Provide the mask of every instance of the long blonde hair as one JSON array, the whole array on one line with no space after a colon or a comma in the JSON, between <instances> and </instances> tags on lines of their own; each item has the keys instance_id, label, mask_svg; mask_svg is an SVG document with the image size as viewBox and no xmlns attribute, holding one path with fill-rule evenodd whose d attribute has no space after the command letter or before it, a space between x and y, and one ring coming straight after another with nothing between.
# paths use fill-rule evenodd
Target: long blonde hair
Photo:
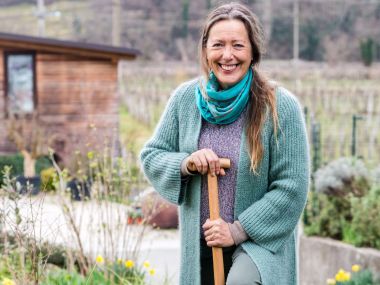
<instances>
[{"instance_id":1,"label":"long blonde hair","mask_svg":"<svg viewBox=\"0 0 380 285\"><path fill-rule=\"evenodd\" d=\"M224 20L240 20L244 25L247 31L252 49L252 61L251 66L253 74L247 117L246 121L247 127L247 137L251 162L251 169L255 174L264 153L264 148L261 139L261 132L266 118L266 114L269 107L274 125L274 132L277 133L278 119L276 104L275 87L269 83L268 79L259 72L258 65L264 52L265 52L263 31L256 15L249 10L246 6L234 2L222 5L210 12L204 25L198 51L202 70L207 77L210 70L206 56L206 47L210 30L215 23Z\"/></svg>"}]
</instances>

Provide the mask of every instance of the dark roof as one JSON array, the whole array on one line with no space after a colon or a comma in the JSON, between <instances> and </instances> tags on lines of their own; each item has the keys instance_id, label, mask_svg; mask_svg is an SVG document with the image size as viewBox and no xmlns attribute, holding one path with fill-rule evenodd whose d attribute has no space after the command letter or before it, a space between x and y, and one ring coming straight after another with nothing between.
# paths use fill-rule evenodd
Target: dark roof
<instances>
[{"instance_id":1,"label":"dark roof","mask_svg":"<svg viewBox=\"0 0 380 285\"><path fill-rule=\"evenodd\" d=\"M17 34L4 33L0 32L0 47L5 47L15 49L32 50L68 54L87 57L110 59L114 60L123 59L133 59L140 54L139 50L128 48L111 46L105 45L71 41L48 38L37 37Z\"/></svg>"}]
</instances>

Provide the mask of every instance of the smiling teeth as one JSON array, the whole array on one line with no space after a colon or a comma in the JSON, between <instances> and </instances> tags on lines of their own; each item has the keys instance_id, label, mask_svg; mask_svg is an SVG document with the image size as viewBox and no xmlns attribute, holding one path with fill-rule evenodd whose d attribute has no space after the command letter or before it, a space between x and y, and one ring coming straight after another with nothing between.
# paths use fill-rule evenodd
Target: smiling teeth
<instances>
[{"instance_id":1,"label":"smiling teeth","mask_svg":"<svg viewBox=\"0 0 380 285\"><path fill-rule=\"evenodd\" d=\"M222 65L224 64L221 65L222 69L227 70L233 70L237 65L238 64L230 65Z\"/></svg>"}]
</instances>

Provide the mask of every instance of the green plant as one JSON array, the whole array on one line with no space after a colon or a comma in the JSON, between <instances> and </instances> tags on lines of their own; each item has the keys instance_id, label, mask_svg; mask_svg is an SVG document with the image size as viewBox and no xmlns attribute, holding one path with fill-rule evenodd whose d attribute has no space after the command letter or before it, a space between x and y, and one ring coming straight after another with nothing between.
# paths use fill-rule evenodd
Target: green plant
<instances>
[{"instance_id":1,"label":"green plant","mask_svg":"<svg viewBox=\"0 0 380 285\"><path fill-rule=\"evenodd\" d=\"M344 158L332 162L323 168L317 171L315 175L315 187L316 191L312 191L309 195L308 202L305 211L305 224L304 231L306 235L315 235L332 238L346 242L356 246L363 246L376 248L380 249L380 184L374 183L371 187L371 182L377 182L368 175L369 171L360 160ZM376 169L373 176L376 176Z\"/></svg>"},{"instance_id":2,"label":"green plant","mask_svg":"<svg viewBox=\"0 0 380 285\"><path fill-rule=\"evenodd\" d=\"M52 167L53 165L49 157L50 156L42 156L38 158L37 158L35 167L36 169L36 173L41 173L42 170Z\"/></svg>"},{"instance_id":3,"label":"green plant","mask_svg":"<svg viewBox=\"0 0 380 285\"><path fill-rule=\"evenodd\" d=\"M380 185L380 165L378 166L374 169L373 169L371 173L372 179L374 184L379 185Z\"/></svg>"},{"instance_id":4,"label":"green plant","mask_svg":"<svg viewBox=\"0 0 380 285\"><path fill-rule=\"evenodd\" d=\"M137 267L134 261L129 259L124 261L121 258L111 262L105 260L100 254L96 259L96 263L93 267L91 272L88 274L86 282L90 282L90 284L129 284L142 285L146 284L146 275L155 275L155 269L151 267L149 262L145 261L141 267Z\"/></svg>"},{"instance_id":5,"label":"green plant","mask_svg":"<svg viewBox=\"0 0 380 285\"><path fill-rule=\"evenodd\" d=\"M12 167L11 168L9 175L12 177L23 174L23 159L22 155L18 153L19 154L10 155L0 156L0 171L4 170L5 165L6 166ZM3 175L0 175L0 186L3 185Z\"/></svg>"},{"instance_id":6,"label":"green plant","mask_svg":"<svg viewBox=\"0 0 380 285\"><path fill-rule=\"evenodd\" d=\"M380 285L379 281L374 279L372 272L368 269L362 270L360 265L354 264L351 269L352 272L346 271L342 269L341 269L336 273L335 278L330 278L327 280L327 284L330 285Z\"/></svg>"},{"instance_id":7,"label":"green plant","mask_svg":"<svg viewBox=\"0 0 380 285\"><path fill-rule=\"evenodd\" d=\"M355 158L348 157L344 157L331 162L324 167L316 171L314 178L315 178L315 190L318 192L327 194L333 196L344 197L350 194L357 197L362 197L367 193L370 187L370 178L368 174L368 170L365 166L363 161Z\"/></svg>"},{"instance_id":8,"label":"green plant","mask_svg":"<svg viewBox=\"0 0 380 285\"><path fill-rule=\"evenodd\" d=\"M352 198L352 215L353 217L351 225L351 229L354 234L355 232L355 238L352 243L357 246L361 246L372 247L380 249L380 185L374 185L367 195L361 198Z\"/></svg>"},{"instance_id":9,"label":"green plant","mask_svg":"<svg viewBox=\"0 0 380 285\"><path fill-rule=\"evenodd\" d=\"M41 171L40 175L41 177L41 189L44 191L53 191L56 189L54 184L55 178L57 175L56 171L54 167L50 167Z\"/></svg>"},{"instance_id":10,"label":"green plant","mask_svg":"<svg viewBox=\"0 0 380 285\"><path fill-rule=\"evenodd\" d=\"M375 43L372 38L367 38L366 40L362 40L360 43L361 57L363 62L365 66L368 66L372 65L375 55Z\"/></svg>"},{"instance_id":11,"label":"green plant","mask_svg":"<svg viewBox=\"0 0 380 285\"><path fill-rule=\"evenodd\" d=\"M304 228L305 235L316 235L324 237L329 237L340 240L343 238L343 228L347 221L350 221L352 218L350 209L351 207L349 199L340 197L336 197L322 193L311 192L309 198L309 202L306 210L308 218L308 222Z\"/></svg>"},{"instance_id":12,"label":"green plant","mask_svg":"<svg viewBox=\"0 0 380 285\"><path fill-rule=\"evenodd\" d=\"M51 271L47 273L45 278L44 279L41 283L41 285L82 285L86 284L86 278L80 274L74 271L75 272L70 272L66 270L60 269L58 270Z\"/></svg>"},{"instance_id":13,"label":"green plant","mask_svg":"<svg viewBox=\"0 0 380 285\"><path fill-rule=\"evenodd\" d=\"M133 188L138 188L140 185L143 178L139 168L136 163L137 159L133 153L130 153L128 158L116 157L113 154L112 149L106 147L103 149L98 151L94 150L88 151L86 155L83 155L78 151L75 158L76 162L76 169L73 175L75 177L80 181L87 181L91 186L91 197L102 200L106 199L110 201L122 203L128 203L128 197Z\"/></svg>"},{"instance_id":14,"label":"green plant","mask_svg":"<svg viewBox=\"0 0 380 285\"><path fill-rule=\"evenodd\" d=\"M5 166L11 166L12 168L10 174L11 177L20 176L18 175L23 175L23 167L24 159L23 157L20 153L16 153L18 154L0 156L0 171L4 169ZM43 157L39 157L36 161L36 172L39 173L44 169L45 169L52 166L52 164L50 160L47 156L41 156ZM3 175L0 175L0 186L3 185Z\"/></svg>"}]
</instances>

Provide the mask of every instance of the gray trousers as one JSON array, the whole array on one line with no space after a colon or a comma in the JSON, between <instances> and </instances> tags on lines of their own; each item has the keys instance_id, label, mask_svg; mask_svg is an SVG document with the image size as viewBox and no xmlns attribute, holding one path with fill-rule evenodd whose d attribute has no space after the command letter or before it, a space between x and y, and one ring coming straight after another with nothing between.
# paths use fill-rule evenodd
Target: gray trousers
<instances>
[{"instance_id":1,"label":"gray trousers","mask_svg":"<svg viewBox=\"0 0 380 285\"><path fill-rule=\"evenodd\" d=\"M229 273L227 277L226 285L262 285L260 274L255 264L241 246L238 246L234 252L232 256L232 265L230 269Z\"/></svg>"},{"instance_id":2,"label":"gray trousers","mask_svg":"<svg viewBox=\"0 0 380 285\"><path fill-rule=\"evenodd\" d=\"M223 248L224 270L227 278L226 285L262 285L260 274L255 264L241 246L236 247L235 246L228 248ZM201 285L214 285L212 258L211 248L206 245L203 240L201 243Z\"/></svg>"}]
</instances>

